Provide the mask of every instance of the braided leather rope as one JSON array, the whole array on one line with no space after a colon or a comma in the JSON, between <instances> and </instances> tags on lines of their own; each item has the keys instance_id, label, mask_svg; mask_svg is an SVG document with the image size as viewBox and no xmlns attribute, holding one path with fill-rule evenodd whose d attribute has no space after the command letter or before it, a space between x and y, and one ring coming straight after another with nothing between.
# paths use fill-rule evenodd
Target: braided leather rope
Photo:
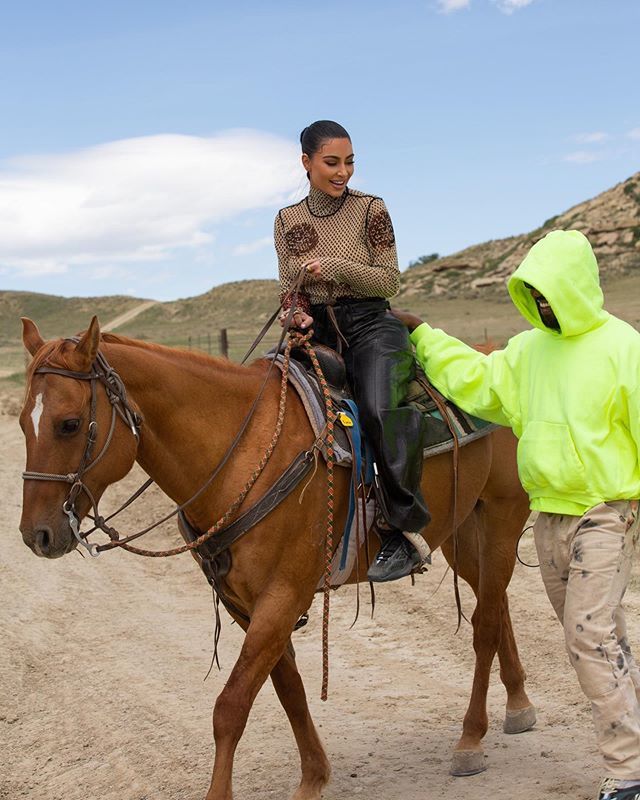
<instances>
[{"instance_id":1,"label":"braided leather rope","mask_svg":"<svg viewBox=\"0 0 640 800\"><path fill-rule=\"evenodd\" d=\"M296 345L304 347L307 351L322 391L325 404L327 421L324 439L326 446L327 492L327 522L326 529L323 595L322 640L323 670L321 693L321 699L326 702L328 695L329 660L328 658L329 634L330 599L333 548L334 498L334 423L337 415L333 407L333 403L327 382L321 368L314 350L309 341L310 335L301 336L294 333L291 338L296 338Z\"/></svg>"},{"instance_id":2,"label":"braided leather rope","mask_svg":"<svg viewBox=\"0 0 640 800\"><path fill-rule=\"evenodd\" d=\"M166 550L149 550L123 543L118 543L119 547L137 555L149 557L167 557L177 555L195 549L207 541L230 522L234 514L240 507L248 494L267 464L280 437L285 415L287 387L291 348L297 343L297 337L291 336L287 342L285 350L281 381L279 406L277 420L273 436L260 461L240 493L225 513L208 530L195 540L178 547ZM306 338L310 338L310 333Z\"/></svg>"},{"instance_id":3,"label":"braided leather rope","mask_svg":"<svg viewBox=\"0 0 640 800\"><path fill-rule=\"evenodd\" d=\"M328 697L329 655L329 624L330 610L331 568L333 553L334 495L334 423L337 415L334 409L329 387L310 341L313 331L303 334L297 331L292 331L287 342L284 355L281 381L279 406L277 422L272 439L256 468L238 496L223 516L219 518L209 530L192 542L167 550L158 551L145 549L122 543L121 548L137 555L151 557L169 557L197 548L208 540L227 525L244 500L268 462L279 439L283 425L286 407L286 398L291 349L295 346L302 347L307 351L322 391L327 415L326 432L323 438L326 449L327 489L327 514L323 590L322 643L322 656L323 660L322 673L321 700L326 701Z\"/></svg>"}]
</instances>

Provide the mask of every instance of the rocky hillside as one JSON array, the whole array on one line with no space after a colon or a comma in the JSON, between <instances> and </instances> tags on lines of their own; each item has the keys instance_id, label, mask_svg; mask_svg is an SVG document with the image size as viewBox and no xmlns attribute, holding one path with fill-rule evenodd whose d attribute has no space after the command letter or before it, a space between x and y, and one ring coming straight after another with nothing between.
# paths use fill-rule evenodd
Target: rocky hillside
<instances>
[{"instance_id":1,"label":"rocky hillside","mask_svg":"<svg viewBox=\"0 0 640 800\"><path fill-rule=\"evenodd\" d=\"M406 305L411 305L412 298L431 296L471 296L479 294L495 293L522 260L530 246L550 231L556 229L578 229L588 236L596 252L604 283L624 274L640 274L640 172L611 189L548 220L539 228L529 233L475 245L457 253L422 264L417 264L404 272L400 297Z\"/></svg>"}]
</instances>

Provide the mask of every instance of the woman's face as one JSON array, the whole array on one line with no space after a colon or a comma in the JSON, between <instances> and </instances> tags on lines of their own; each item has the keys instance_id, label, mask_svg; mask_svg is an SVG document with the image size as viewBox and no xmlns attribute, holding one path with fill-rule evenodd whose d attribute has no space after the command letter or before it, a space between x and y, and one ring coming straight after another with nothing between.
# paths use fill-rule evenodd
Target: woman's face
<instances>
[{"instance_id":1,"label":"woman's face","mask_svg":"<svg viewBox=\"0 0 640 800\"><path fill-rule=\"evenodd\" d=\"M302 153L302 163L309 176L310 183L315 188L333 197L341 197L354 171L354 156L350 139L346 138L326 139L317 151L312 156Z\"/></svg>"}]
</instances>

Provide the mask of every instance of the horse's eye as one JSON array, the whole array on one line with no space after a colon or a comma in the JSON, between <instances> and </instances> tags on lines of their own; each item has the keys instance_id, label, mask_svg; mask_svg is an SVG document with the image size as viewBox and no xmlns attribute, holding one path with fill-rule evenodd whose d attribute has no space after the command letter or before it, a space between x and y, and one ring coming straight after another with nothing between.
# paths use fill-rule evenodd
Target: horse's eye
<instances>
[{"instance_id":1,"label":"horse's eye","mask_svg":"<svg viewBox=\"0 0 640 800\"><path fill-rule=\"evenodd\" d=\"M68 419L63 421L60 426L60 433L64 435L72 435L78 432L80 425L80 419Z\"/></svg>"}]
</instances>

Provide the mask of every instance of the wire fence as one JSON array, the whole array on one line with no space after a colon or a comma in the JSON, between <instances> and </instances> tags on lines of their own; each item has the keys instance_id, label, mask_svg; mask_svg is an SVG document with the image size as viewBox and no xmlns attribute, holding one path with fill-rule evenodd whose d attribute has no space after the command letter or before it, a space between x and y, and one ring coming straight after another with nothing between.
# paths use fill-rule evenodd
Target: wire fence
<instances>
[{"instance_id":1,"label":"wire fence","mask_svg":"<svg viewBox=\"0 0 640 800\"><path fill-rule=\"evenodd\" d=\"M159 336L157 331L147 336L142 330L133 337L146 341L151 341L172 347L205 353L211 356L227 358L233 361L241 361L254 342L260 330L259 326L250 332L233 330L225 327L216 329L200 331L177 336L174 334L166 338ZM275 323L264 337L254 352L254 357L259 357L276 344L281 334L281 327Z\"/></svg>"}]
</instances>

